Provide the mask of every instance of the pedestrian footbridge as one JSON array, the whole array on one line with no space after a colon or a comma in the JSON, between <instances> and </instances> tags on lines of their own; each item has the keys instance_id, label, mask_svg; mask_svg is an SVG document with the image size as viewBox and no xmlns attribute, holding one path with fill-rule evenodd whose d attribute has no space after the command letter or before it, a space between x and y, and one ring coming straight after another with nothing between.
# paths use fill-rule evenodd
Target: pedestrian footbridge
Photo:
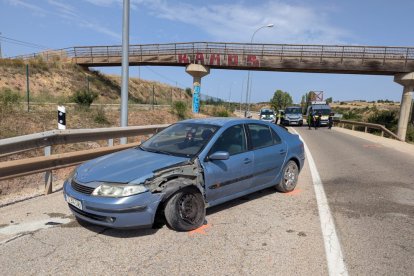
<instances>
[{"instance_id":1,"label":"pedestrian footbridge","mask_svg":"<svg viewBox=\"0 0 414 276\"><path fill-rule=\"evenodd\" d=\"M260 70L275 71L301 72L338 73L386 75L394 75L400 73L414 72L414 47L355 46L274 44L229 43L211 42L189 42L182 43L129 45L129 65L185 66L194 63L203 65L218 69ZM36 56L40 55L47 59L60 57L82 66L89 67L114 66L120 66L122 58L122 45L117 46L90 46L74 47L53 51L48 51L23 57Z\"/></svg>"}]
</instances>

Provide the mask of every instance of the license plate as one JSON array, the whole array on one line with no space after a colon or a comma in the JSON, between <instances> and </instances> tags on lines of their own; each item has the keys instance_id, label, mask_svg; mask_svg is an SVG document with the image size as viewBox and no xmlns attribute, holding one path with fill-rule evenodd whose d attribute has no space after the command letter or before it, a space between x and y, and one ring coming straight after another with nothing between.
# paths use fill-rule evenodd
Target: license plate
<instances>
[{"instance_id":1,"label":"license plate","mask_svg":"<svg viewBox=\"0 0 414 276\"><path fill-rule=\"evenodd\" d=\"M78 200L69 196L66 196L66 201L73 206L81 210L82 210L82 205L81 201Z\"/></svg>"}]
</instances>

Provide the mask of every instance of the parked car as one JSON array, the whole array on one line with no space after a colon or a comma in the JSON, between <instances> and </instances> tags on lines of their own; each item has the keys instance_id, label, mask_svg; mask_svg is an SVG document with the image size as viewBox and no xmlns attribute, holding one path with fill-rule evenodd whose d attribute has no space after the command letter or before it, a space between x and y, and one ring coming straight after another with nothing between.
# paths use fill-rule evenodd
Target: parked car
<instances>
[{"instance_id":1,"label":"parked car","mask_svg":"<svg viewBox=\"0 0 414 276\"><path fill-rule=\"evenodd\" d=\"M275 119L276 119L275 113L273 109L263 108L265 109L261 109L259 113L259 119L263 121L272 122L270 123L275 123Z\"/></svg>"},{"instance_id":2,"label":"parked car","mask_svg":"<svg viewBox=\"0 0 414 276\"><path fill-rule=\"evenodd\" d=\"M137 147L103 156L82 164L73 171L64 184L64 197L76 218L95 224L116 228L139 227L150 227L156 218L164 218L169 227L178 231L188 231L200 227L205 221L205 209L265 188L275 186L280 192L289 192L295 188L299 173L303 166L305 157L303 144L297 135L292 134L280 127L270 123L251 119L223 118L189 119L172 125L152 137Z\"/></svg>"},{"instance_id":3,"label":"parked car","mask_svg":"<svg viewBox=\"0 0 414 276\"><path fill-rule=\"evenodd\" d=\"M284 114L282 118L281 124L288 126L291 125L297 125L302 126L303 124L302 108L298 106L289 106L291 107L287 107L284 111Z\"/></svg>"}]
</instances>

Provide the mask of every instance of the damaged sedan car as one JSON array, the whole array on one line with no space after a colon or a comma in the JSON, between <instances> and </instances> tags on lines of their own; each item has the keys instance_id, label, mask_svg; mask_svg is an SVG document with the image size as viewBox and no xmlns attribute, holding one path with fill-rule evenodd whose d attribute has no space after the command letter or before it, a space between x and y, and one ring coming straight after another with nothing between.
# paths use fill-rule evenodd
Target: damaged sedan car
<instances>
[{"instance_id":1,"label":"damaged sedan car","mask_svg":"<svg viewBox=\"0 0 414 276\"><path fill-rule=\"evenodd\" d=\"M189 231L198 228L205 222L206 208L273 186L282 192L291 192L295 187L305 159L304 146L299 137L276 125L258 120L230 118L207 118L186 120L172 125L152 137L137 147L100 157L82 164L73 171L64 184L64 197L76 218L95 224L114 228L151 227L156 219L161 218L171 228L178 231Z\"/></svg>"}]
</instances>

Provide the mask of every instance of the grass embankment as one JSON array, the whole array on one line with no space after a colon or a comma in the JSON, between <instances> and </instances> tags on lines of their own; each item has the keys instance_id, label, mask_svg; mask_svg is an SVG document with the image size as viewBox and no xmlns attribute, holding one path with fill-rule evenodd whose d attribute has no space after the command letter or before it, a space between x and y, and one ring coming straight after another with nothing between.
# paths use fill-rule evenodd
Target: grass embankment
<instances>
[{"instance_id":1,"label":"grass embankment","mask_svg":"<svg viewBox=\"0 0 414 276\"><path fill-rule=\"evenodd\" d=\"M0 90L8 89L20 95L22 99L26 99L26 63L29 68L29 77L30 101L39 102L45 102L64 103L71 102L72 95L77 91L83 91L85 90L98 95L94 103L119 103L120 99L121 81L120 76L106 75L99 72L86 69L71 63L62 62L58 59L50 62L45 62L41 57L25 61L17 59L12 60L6 59L0 59ZM162 83L153 81L148 81L136 78L130 78L129 85L129 99L131 103L151 104L154 98L154 104L171 104L171 101L190 101L190 95L185 90Z\"/></svg>"}]
</instances>

